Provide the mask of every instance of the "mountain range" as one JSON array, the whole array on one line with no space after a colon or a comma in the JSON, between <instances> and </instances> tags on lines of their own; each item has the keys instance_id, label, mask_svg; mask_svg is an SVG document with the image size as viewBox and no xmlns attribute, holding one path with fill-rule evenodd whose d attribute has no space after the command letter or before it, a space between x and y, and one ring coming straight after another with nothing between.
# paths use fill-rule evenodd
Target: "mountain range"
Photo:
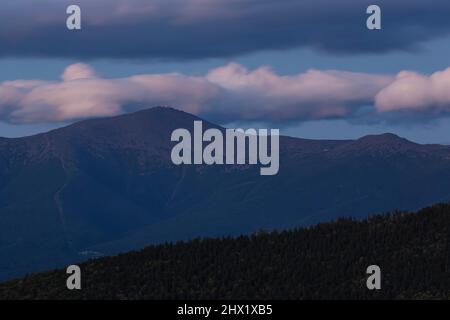
<instances>
[{"instance_id":1,"label":"mountain range","mask_svg":"<svg viewBox=\"0 0 450 320\"><path fill-rule=\"evenodd\" d=\"M170 108L158 107L115 117L87 120L53 131L23 138L0 138L0 281L90 258L136 249L152 244L203 237L246 234L256 231L308 226L342 217L364 218L371 214L395 210L413 210L432 204L450 200L450 147L441 145L420 145L392 134L374 135L355 140L311 140L281 136L280 141L280 170L276 176L260 176L258 166L238 165L227 166L185 165L177 166L171 163L170 153L174 143L170 141L171 132L178 128L192 129L196 116ZM204 127L223 128L203 120Z\"/></svg>"}]
</instances>

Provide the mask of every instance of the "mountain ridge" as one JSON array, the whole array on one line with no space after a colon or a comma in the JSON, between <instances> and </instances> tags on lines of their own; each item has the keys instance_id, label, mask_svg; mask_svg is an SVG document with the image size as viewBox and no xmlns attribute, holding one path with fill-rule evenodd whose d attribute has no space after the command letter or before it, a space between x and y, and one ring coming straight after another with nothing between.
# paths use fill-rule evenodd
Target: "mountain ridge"
<instances>
[{"instance_id":1,"label":"mountain ridge","mask_svg":"<svg viewBox=\"0 0 450 320\"><path fill-rule=\"evenodd\" d=\"M450 146L420 145L392 135L371 136L356 140L312 140L281 136L280 141L280 172L277 176L261 177L257 166L216 166L198 165L176 166L169 160L173 144L170 140L171 131L178 128L193 129L193 121L201 118L178 110L159 107L121 116L88 120L38 135L0 141L0 280L86 259L92 254L111 254L136 249L149 244L190 239L200 236L217 236L245 234L262 229L271 230L310 225L344 216L363 218L370 214L398 209L412 210L450 199ZM204 128L213 127L224 129L204 120Z\"/></svg>"},{"instance_id":2,"label":"mountain ridge","mask_svg":"<svg viewBox=\"0 0 450 320\"><path fill-rule=\"evenodd\" d=\"M28 136L10 138L6 137L0 137L0 141L16 141L24 139L30 139L47 135L61 134L65 132L91 125L97 125L120 120L133 119L135 120L141 116L147 116L157 112L177 114L190 117L194 120L200 120L212 126L225 129L225 127L214 125L210 122L199 117L174 107L164 106L158 106L139 110L137 111L118 115L81 120L65 126L40 133L35 134ZM281 135L283 138L296 139L307 141L325 141L348 142L360 142L367 141L379 143L392 143L401 141L407 143L424 146L433 146L450 147L449 145L439 144L423 144L412 141L391 132L385 132L387 133L375 134L369 134L353 139L311 139L294 136Z\"/></svg>"}]
</instances>

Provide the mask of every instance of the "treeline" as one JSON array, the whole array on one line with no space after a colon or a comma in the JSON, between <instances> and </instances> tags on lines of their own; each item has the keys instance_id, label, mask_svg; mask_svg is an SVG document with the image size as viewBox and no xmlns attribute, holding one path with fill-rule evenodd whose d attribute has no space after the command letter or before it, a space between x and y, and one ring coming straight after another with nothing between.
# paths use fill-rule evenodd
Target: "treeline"
<instances>
[{"instance_id":1,"label":"treeline","mask_svg":"<svg viewBox=\"0 0 450 320\"><path fill-rule=\"evenodd\" d=\"M66 287L67 276L64 270L51 271L0 284L0 299L324 299L450 299L450 254L449 250L450 204L441 204L424 209L416 213L399 212L375 216L363 221L344 219L306 229L278 232L259 232L253 235L234 238L204 239L148 247L140 251L89 261L80 265L82 270L82 291L69 291ZM376 264L381 268L381 290L368 290L366 286L366 267Z\"/></svg>"}]
</instances>

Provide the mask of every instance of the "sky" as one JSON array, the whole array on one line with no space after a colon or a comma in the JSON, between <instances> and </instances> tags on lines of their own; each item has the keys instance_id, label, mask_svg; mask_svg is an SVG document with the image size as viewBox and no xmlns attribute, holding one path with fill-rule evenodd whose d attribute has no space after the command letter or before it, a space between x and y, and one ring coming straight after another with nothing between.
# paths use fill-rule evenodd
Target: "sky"
<instances>
[{"instance_id":1,"label":"sky","mask_svg":"<svg viewBox=\"0 0 450 320\"><path fill-rule=\"evenodd\" d=\"M450 144L450 4L447 0L393 0L385 1L343 0L337 1L313 0L74 0L18 0L2 4L0 14L0 137L18 137L45 131L87 118L117 115L159 105L168 105L193 113L211 121L228 126L280 128L282 134L317 139L347 139L387 132L392 132L417 142ZM68 31L66 25L66 9L72 3L81 7L82 30ZM366 8L371 4L380 5L382 30L366 29Z\"/></svg>"}]
</instances>

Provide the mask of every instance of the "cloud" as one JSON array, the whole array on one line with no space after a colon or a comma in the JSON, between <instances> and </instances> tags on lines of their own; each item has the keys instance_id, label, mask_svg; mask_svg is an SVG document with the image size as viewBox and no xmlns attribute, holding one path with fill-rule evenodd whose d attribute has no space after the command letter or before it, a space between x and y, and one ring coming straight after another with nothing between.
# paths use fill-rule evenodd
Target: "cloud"
<instances>
[{"instance_id":1,"label":"cloud","mask_svg":"<svg viewBox=\"0 0 450 320\"><path fill-rule=\"evenodd\" d=\"M181 104L190 112L196 112L195 108L204 102L215 88L205 81L176 74L160 75L144 75L118 79L107 79L92 77L77 78L81 74L72 72L80 67L69 66L65 71L61 82L15 81L6 82L0 85L0 93L5 92L5 101L0 100L0 110L8 110L3 115L6 121L17 123L32 123L75 120L84 118L114 115L137 109L137 104L141 107L168 104L176 105Z\"/></svg>"},{"instance_id":2,"label":"cloud","mask_svg":"<svg viewBox=\"0 0 450 320\"><path fill-rule=\"evenodd\" d=\"M289 76L281 76L276 74L267 67L261 67L251 72L240 65L232 63L212 70L207 74L206 79L220 87L224 93L218 101L214 103L215 108L209 111L209 116L222 119L227 117L231 120L242 119L246 120L293 121L330 118L341 118L348 117L356 113L358 109L373 102L373 97L384 87L392 81L391 76L358 73L330 70L326 71L312 70L300 74Z\"/></svg>"},{"instance_id":3,"label":"cloud","mask_svg":"<svg viewBox=\"0 0 450 320\"><path fill-rule=\"evenodd\" d=\"M266 66L252 70L235 63L212 69L203 76L189 76L178 73L133 75L129 77L108 79L100 77L90 65L79 63L66 67L59 81L21 80L0 82L0 120L12 123L43 123L69 121L93 117L110 116L159 105L169 105L220 123L236 121L253 121L286 124L302 121L326 119L346 119L354 121L380 120L393 121L407 121L450 114L450 68L428 75L410 71L401 71L396 76L331 70L312 70L292 75L279 75Z\"/></svg>"},{"instance_id":4,"label":"cloud","mask_svg":"<svg viewBox=\"0 0 450 320\"><path fill-rule=\"evenodd\" d=\"M320 0L154 0L79 0L75 2L82 7L82 31L69 32L65 26L65 8L74 1L64 0L39 0L16 0L3 3L0 13L0 56L29 57L69 57L86 59L95 58L148 58L181 60L217 57L230 57L263 50L279 50L302 47L311 47L329 52L346 54L383 52L395 50L415 50L421 43L450 34L450 2L446 0L380 0L376 3L382 8L382 31L368 31L365 25L367 6L373 4L373 0L342 0L338 1Z\"/></svg>"},{"instance_id":5,"label":"cloud","mask_svg":"<svg viewBox=\"0 0 450 320\"><path fill-rule=\"evenodd\" d=\"M376 107L379 112L389 112L398 111L404 113L424 113L437 115L445 113L450 113L450 68L442 71L436 72L429 76L410 71L403 71L398 74L393 82L377 94L376 99Z\"/></svg>"},{"instance_id":6,"label":"cloud","mask_svg":"<svg viewBox=\"0 0 450 320\"><path fill-rule=\"evenodd\" d=\"M67 67L61 77L63 81L68 81L84 79L95 78L96 74L94 70L89 65L82 63L76 63Z\"/></svg>"},{"instance_id":7,"label":"cloud","mask_svg":"<svg viewBox=\"0 0 450 320\"><path fill-rule=\"evenodd\" d=\"M0 116L3 121L15 123L35 123L69 121L92 117L115 115L151 106L164 105L174 106L189 112L223 123L227 121L244 120L275 122L287 122L329 118L344 118L353 116L364 106L372 103L377 93L392 82L392 77L384 75L375 75L331 70L327 71L311 70L296 75L279 76L266 66L251 71L241 65L233 63L210 70L205 76L189 76L177 73L136 75L124 78L107 79L99 77L89 65L78 63L67 67L63 73L61 81L17 80L0 83Z\"/></svg>"}]
</instances>

